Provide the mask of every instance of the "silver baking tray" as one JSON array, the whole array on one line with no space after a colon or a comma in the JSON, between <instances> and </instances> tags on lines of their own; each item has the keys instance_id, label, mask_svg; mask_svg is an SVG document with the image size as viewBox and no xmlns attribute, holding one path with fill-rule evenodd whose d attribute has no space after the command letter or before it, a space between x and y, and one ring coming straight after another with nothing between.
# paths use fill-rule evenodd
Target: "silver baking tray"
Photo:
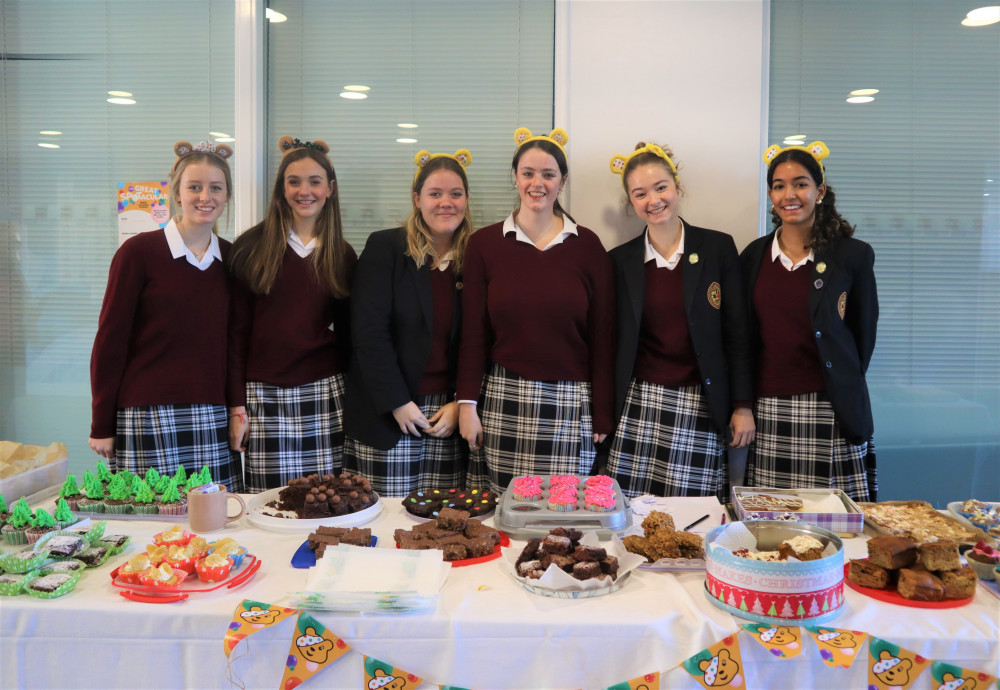
<instances>
[{"instance_id":1,"label":"silver baking tray","mask_svg":"<svg viewBox=\"0 0 1000 690\"><path fill-rule=\"evenodd\" d=\"M586 476L579 476L577 509L563 512L547 509L547 499L551 475L542 475L542 499L535 501L516 501L511 490L514 479L499 498L493 524L512 538L522 540L545 536L554 528L562 527L596 532L599 539L607 540L616 534L620 536L634 523L629 499L623 494L617 481L613 479L612 488L616 497L616 507L610 512L587 511L583 506Z\"/></svg>"}]
</instances>

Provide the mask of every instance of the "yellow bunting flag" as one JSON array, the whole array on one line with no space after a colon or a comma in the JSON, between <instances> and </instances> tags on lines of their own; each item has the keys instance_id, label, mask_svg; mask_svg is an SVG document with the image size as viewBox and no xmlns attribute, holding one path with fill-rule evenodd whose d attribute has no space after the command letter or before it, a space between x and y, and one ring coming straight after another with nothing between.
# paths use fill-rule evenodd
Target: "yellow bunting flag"
<instances>
[{"instance_id":1,"label":"yellow bunting flag","mask_svg":"<svg viewBox=\"0 0 1000 690\"><path fill-rule=\"evenodd\" d=\"M934 687L940 690L988 690L995 687L1000 688L997 677L986 673L960 667L937 661L933 661L931 667L931 673L934 683Z\"/></svg>"},{"instance_id":2,"label":"yellow bunting flag","mask_svg":"<svg viewBox=\"0 0 1000 690\"><path fill-rule=\"evenodd\" d=\"M855 659L863 655L863 643L867 637L867 633L851 630L831 628L820 626L806 626L805 629L814 640L825 664L830 667L837 667L850 668Z\"/></svg>"},{"instance_id":3,"label":"yellow bunting flag","mask_svg":"<svg viewBox=\"0 0 1000 690\"><path fill-rule=\"evenodd\" d=\"M311 616L303 612L299 614L296 624L279 690L291 690L318 673L351 649L347 643L326 629L321 623Z\"/></svg>"},{"instance_id":4,"label":"yellow bunting flag","mask_svg":"<svg viewBox=\"0 0 1000 690\"><path fill-rule=\"evenodd\" d=\"M371 657L364 656L365 686L364 690L413 690L421 684L421 678L395 667L390 664Z\"/></svg>"},{"instance_id":5,"label":"yellow bunting flag","mask_svg":"<svg viewBox=\"0 0 1000 690\"><path fill-rule=\"evenodd\" d=\"M755 639L759 641L770 653L781 659L790 659L802 653L802 630L796 626L787 626L764 624L745 624L741 626Z\"/></svg>"},{"instance_id":6,"label":"yellow bunting flag","mask_svg":"<svg viewBox=\"0 0 1000 690\"><path fill-rule=\"evenodd\" d=\"M654 672L630 680L621 682L607 688L604 690L659 690L660 686L659 680L660 676L660 672Z\"/></svg>"},{"instance_id":7,"label":"yellow bunting flag","mask_svg":"<svg viewBox=\"0 0 1000 690\"><path fill-rule=\"evenodd\" d=\"M224 650L228 658L238 643L250 635L271 626L296 613L297 609L283 607L250 600L244 600L237 607L224 638Z\"/></svg>"},{"instance_id":8,"label":"yellow bunting flag","mask_svg":"<svg viewBox=\"0 0 1000 690\"><path fill-rule=\"evenodd\" d=\"M716 644L694 655L683 662L682 666L703 688L740 688L744 687L743 665L736 633L734 632Z\"/></svg>"},{"instance_id":9,"label":"yellow bunting flag","mask_svg":"<svg viewBox=\"0 0 1000 690\"><path fill-rule=\"evenodd\" d=\"M893 643L871 636L869 643L868 674L869 690L906 690L914 681L928 666L928 660Z\"/></svg>"}]
</instances>

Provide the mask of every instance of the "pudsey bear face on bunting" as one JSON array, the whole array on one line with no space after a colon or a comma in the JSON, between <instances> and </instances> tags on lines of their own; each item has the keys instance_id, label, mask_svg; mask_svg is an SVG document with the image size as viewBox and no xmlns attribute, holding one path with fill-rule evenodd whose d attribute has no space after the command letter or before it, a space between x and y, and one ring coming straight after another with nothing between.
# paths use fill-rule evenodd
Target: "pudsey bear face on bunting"
<instances>
[{"instance_id":1,"label":"pudsey bear face on bunting","mask_svg":"<svg viewBox=\"0 0 1000 690\"><path fill-rule=\"evenodd\" d=\"M851 634L844 632L838 633L832 630L821 629L818 639L833 647L840 648L853 648L857 646L857 643Z\"/></svg>"},{"instance_id":2,"label":"pudsey bear face on bunting","mask_svg":"<svg viewBox=\"0 0 1000 690\"><path fill-rule=\"evenodd\" d=\"M901 686L906 685L909 681L909 671L912 666L912 662L908 659L902 659L895 657L887 650L882 650L879 655L879 661L875 662L873 668L874 675L885 684L891 686Z\"/></svg>"},{"instance_id":3,"label":"pudsey bear face on bunting","mask_svg":"<svg viewBox=\"0 0 1000 690\"><path fill-rule=\"evenodd\" d=\"M240 617L249 623L257 625L271 625L280 614L279 611L270 609L264 610L257 606L252 606L250 609L240 613Z\"/></svg>"},{"instance_id":4,"label":"pudsey bear face on bunting","mask_svg":"<svg viewBox=\"0 0 1000 690\"><path fill-rule=\"evenodd\" d=\"M704 673L704 681L707 686L713 686L722 687L728 685L739 672L739 664L733 659L732 659L728 650L722 649L717 657L713 657L711 661L704 660L699 663L699 667Z\"/></svg>"},{"instance_id":5,"label":"pudsey bear face on bunting","mask_svg":"<svg viewBox=\"0 0 1000 690\"><path fill-rule=\"evenodd\" d=\"M374 677L369 681L368 686L369 690L402 690L406 685L405 678L388 675L381 669L374 670Z\"/></svg>"},{"instance_id":6,"label":"pudsey bear face on bunting","mask_svg":"<svg viewBox=\"0 0 1000 690\"><path fill-rule=\"evenodd\" d=\"M326 662L330 652L334 647L334 643L317 635L315 629L311 627L307 627L302 635L296 639L296 647L298 652L308 661L318 664L322 664Z\"/></svg>"},{"instance_id":7,"label":"pudsey bear face on bunting","mask_svg":"<svg viewBox=\"0 0 1000 690\"><path fill-rule=\"evenodd\" d=\"M760 634L761 640L774 645L787 645L797 641L798 637L787 627L783 626L771 627L761 625L756 627Z\"/></svg>"}]
</instances>

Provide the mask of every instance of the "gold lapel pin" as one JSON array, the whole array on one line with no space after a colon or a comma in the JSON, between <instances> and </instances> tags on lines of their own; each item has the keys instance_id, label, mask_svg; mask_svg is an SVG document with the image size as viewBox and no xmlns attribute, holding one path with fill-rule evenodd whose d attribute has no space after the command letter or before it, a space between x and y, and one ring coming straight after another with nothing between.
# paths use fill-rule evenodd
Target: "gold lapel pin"
<instances>
[{"instance_id":1,"label":"gold lapel pin","mask_svg":"<svg viewBox=\"0 0 1000 690\"><path fill-rule=\"evenodd\" d=\"M826 263L821 261L816 266L816 271L821 274L825 272L827 268L827 264Z\"/></svg>"},{"instance_id":2,"label":"gold lapel pin","mask_svg":"<svg viewBox=\"0 0 1000 690\"><path fill-rule=\"evenodd\" d=\"M689 259L689 263L693 265L698 263L699 259L699 255L695 252L690 255Z\"/></svg>"}]
</instances>

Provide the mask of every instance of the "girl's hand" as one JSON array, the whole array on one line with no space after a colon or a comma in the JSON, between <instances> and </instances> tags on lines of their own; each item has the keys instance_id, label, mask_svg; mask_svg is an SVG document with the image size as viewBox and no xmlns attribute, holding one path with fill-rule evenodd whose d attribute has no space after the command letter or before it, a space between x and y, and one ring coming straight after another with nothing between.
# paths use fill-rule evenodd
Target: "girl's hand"
<instances>
[{"instance_id":1,"label":"girl's hand","mask_svg":"<svg viewBox=\"0 0 1000 690\"><path fill-rule=\"evenodd\" d=\"M458 425L459 411L459 406L457 402L449 402L437 410L437 411L428 421L433 425L427 430L427 434L436 438L445 438L451 436L454 432Z\"/></svg>"},{"instance_id":2,"label":"girl's hand","mask_svg":"<svg viewBox=\"0 0 1000 690\"><path fill-rule=\"evenodd\" d=\"M751 409L747 408L736 408L731 417L729 428L732 438L731 447L738 448L747 446L755 439L755 423Z\"/></svg>"},{"instance_id":3,"label":"girl's hand","mask_svg":"<svg viewBox=\"0 0 1000 690\"><path fill-rule=\"evenodd\" d=\"M103 438L94 438L90 437L88 442L91 449L100 456L112 460L115 458L115 437Z\"/></svg>"},{"instance_id":4,"label":"girl's hand","mask_svg":"<svg viewBox=\"0 0 1000 690\"><path fill-rule=\"evenodd\" d=\"M607 434L593 433L593 441L595 445L601 443L607 438Z\"/></svg>"},{"instance_id":5,"label":"girl's hand","mask_svg":"<svg viewBox=\"0 0 1000 690\"><path fill-rule=\"evenodd\" d=\"M411 435L417 437L421 436L420 432L421 428L425 430L430 428L430 424L415 402L411 401L403 405L394 409L392 413L402 433Z\"/></svg>"},{"instance_id":6,"label":"girl's hand","mask_svg":"<svg viewBox=\"0 0 1000 690\"><path fill-rule=\"evenodd\" d=\"M461 437L468 442L471 451L476 451L481 449L483 441L483 429L478 415L477 406L470 403L459 404L459 426Z\"/></svg>"},{"instance_id":7,"label":"girl's hand","mask_svg":"<svg viewBox=\"0 0 1000 690\"><path fill-rule=\"evenodd\" d=\"M233 408L230 410L228 428L230 446L232 450L239 452L246 451L247 447L248 431L248 417L245 408Z\"/></svg>"}]
</instances>

